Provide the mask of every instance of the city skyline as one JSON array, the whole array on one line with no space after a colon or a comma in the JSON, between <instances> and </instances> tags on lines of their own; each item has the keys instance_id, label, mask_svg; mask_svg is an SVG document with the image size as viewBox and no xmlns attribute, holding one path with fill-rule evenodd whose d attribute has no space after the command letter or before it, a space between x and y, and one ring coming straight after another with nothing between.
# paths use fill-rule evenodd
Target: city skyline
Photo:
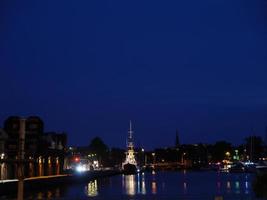
<instances>
[{"instance_id":1,"label":"city skyline","mask_svg":"<svg viewBox=\"0 0 267 200\"><path fill-rule=\"evenodd\" d=\"M263 134L256 133L253 129L239 141L235 142L230 139L232 139L231 137L228 141L225 137L214 137L214 141L209 138L205 141L205 137L199 135L203 138L202 139L194 141L183 142L183 138L184 134L179 131L179 129L175 129L175 132L168 134L172 137L171 138L170 142L165 140L166 144L162 143L162 140L164 140L166 133L162 134L164 137L161 137L161 139L160 143L158 143L151 138L151 139L152 140L147 143L141 138L145 138L152 135L150 134L145 135L139 134L137 134L137 138L134 130L132 131L133 135L134 143L135 147L139 148L141 147L146 149L147 150L151 150L156 148L160 148L175 147L177 144L177 137L180 144L213 144L216 142L220 141L224 141L232 143L232 145L237 146L241 144L244 144L246 138L252 136L257 136L261 137L266 143L266 139L267 133ZM102 134L95 135L90 133L88 138L80 138L78 139L83 139L84 143L73 143L73 141L69 139L68 140L68 146L88 146L90 142L93 138L98 137L104 140L104 144L105 142L109 147L110 148L125 148L125 145L127 142L128 135L129 131L129 127L126 132L126 137L124 138L120 138L120 140L115 143L112 143L101 136ZM44 126L44 133L62 132L66 133L69 138L69 134L71 137L71 134L62 129L54 129L54 130L47 128L46 122L44 121L43 120ZM38 116L10 116L4 120L2 126L0 124L0 128L4 129L4 125L5 121L11 118L30 118L28 117L34 118L38 118L43 119ZM120 143L121 140L124 140L124 142ZM170 136L165 138L170 139ZM265 130L266 132L267 128L267 126ZM134 129L134 123L132 126L133 126ZM114 137L114 135L110 136ZM180 142L181 140L182 138L182 142ZM128 123L129 125L129 120Z\"/></svg>"}]
</instances>

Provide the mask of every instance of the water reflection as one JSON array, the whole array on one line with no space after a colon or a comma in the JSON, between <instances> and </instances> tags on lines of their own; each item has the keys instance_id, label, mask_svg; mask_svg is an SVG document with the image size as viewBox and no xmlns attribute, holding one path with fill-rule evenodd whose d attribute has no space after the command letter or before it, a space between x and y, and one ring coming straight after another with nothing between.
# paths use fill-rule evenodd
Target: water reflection
<instances>
[{"instance_id":1,"label":"water reflection","mask_svg":"<svg viewBox=\"0 0 267 200\"><path fill-rule=\"evenodd\" d=\"M43 199L44 193L43 192L39 192L38 194L37 192L37 199Z\"/></svg>"},{"instance_id":2,"label":"water reflection","mask_svg":"<svg viewBox=\"0 0 267 200\"><path fill-rule=\"evenodd\" d=\"M182 175L183 175L183 194L185 195L187 192L187 181L186 183L187 177L187 172L184 168Z\"/></svg>"},{"instance_id":3,"label":"water reflection","mask_svg":"<svg viewBox=\"0 0 267 200\"><path fill-rule=\"evenodd\" d=\"M221 192L221 182L219 181L217 181L217 193L220 194Z\"/></svg>"},{"instance_id":4,"label":"water reflection","mask_svg":"<svg viewBox=\"0 0 267 200\"><path fill-rule=\"evenodd\" d=\"M122 178L122 186L124 189L125 194L132 196L138 194L146 195L147 194L146 187L145 179L145 175L143 172L142 174L132 175L123 175ZM156 187L155 183L152 182L152 192L156 192Z\"/></svg>"},{"instance_id":5,"label":"water reflection","mask_svg":"<svg viewBox=\"0 0 267 200\"><path fill-rule=\"evenodd\" d=\"M140 188L141 190L140 185L140 175L138 172L137 177L137 193L140 194L141 192L141 191Z\"/></svg>"},{"instance_id":6,"label":"water reflection","mask_svg":"<svg viewBox=\"0 0 267 200\"><path fill-rule=\"evenodd\" d=\"M235 184L235 190L236 194L239 194L240 192L240 185L239 181L236 181Z\"/></svg>"},{"instance_id":7,"label":"water reflection","mask_svg":"<svg viewBox=\"0 0 267 200\"><path fill-rule=\"evenodd\" d=\"M97 180L93 180L95 181L90 181L87 186L86 188L86 192L87 196L92 197L94 197L98 195L98 191Z\"/></svg>"},{"instance_id":8,"label":"water reflection","mask_svg":"<svg viewBox=\"0 0 267 200\"><path fill-rule=\"evenodd\" d=\"M151 192L153 193L151 194L156 194L157 192L157 185L155 181L152 181L152 187L150 188L152 188Z\"/></svg>"},{"instance_id":9,"label":"water reflection","mask_svg":"<svg viewBox=\"0 0 267 200\"><path fill-rule=\"evenodd\" d=\"M141 192L144 196L146 194L146 190L145 181L143 177L142 182L142 188Z\"/></svg>"},{"instance_id":10,"label":"water reflection","mask_svg":"<svg viewBox=\"0 0 267 200\"><path fill-rule=\"evenodd\" d=\"M125 191L127 195L131 195L131 196L136 194L136 190L135 185L136 185L135 176L133 175L126 175L125 178Z\"/></svg>"},{"instance_id":11,"label":"water reflection","mask_svg":"<svg viewBox=\"0 0 267 200\"><path fill-rule=\"evenodd\" d=\"M221 194L221 174L219 173L217 173L217 184L216 182L217 190L217 194Z\"/></svg>"},{"instance_id":12,"label":"water reflection","mask_svg":"<svg viewBox=\"0 0 267 200\"><path fill-rule=\"evenodd\" d=\"M248 194L249 192L249 185L248 181L245 181L245 194Z\"/></svg>"},{"instance_id":13,"label":"water reflection","mask_svg":"<svg viewBox=\"0 0 267 200\"><path fill-rule=\"evenodd\" d=\"M231 191L231 182L229 181L227 181L226 185L227 191L227 193L228 195Z\"/></svg>"},{"instance_id":14,"label":"water reflection","mask_svg":"<svg viewBox=\"0 0 267 200\"><path fill-rule=\"evenodd\" d=\"M185 195L187 191L187 183L185 181L183 184L183 191Z\"/></svg>"},{"instance_id":15,"label":"water reflection","mask_svg":"<svg viewBox=\"0 0 267 200\"><path fill-rule=\"evenodd\" d=\"M191 199L192 195L196 195L196 199L215 199L213 198L221 199L221 197L228 199L253 199L254 196L251 185L252 176L245 177L243 174L237 176L234 174L225 174L221 173L219 176L215 173L207 173L203 175L204 172L200 173L195 173L171 172L157 172L154 175L150 173L131 175L114 176L109 178L94 180L86 184L85 183L74 185L72 184L59 186L58 189L54 188L44 189L40 191L35 191L25 195L26 199L74 199L79 197L79 199L85 199L89 197L93 199L109 199L112 195L116 195L117 199L124 199L127 194L127 199L149 199L149 197L157 199L161 199L160 197L164 196L173 197L169 199L175 199L175 197L180 197L184 199ZM206 180L201 180L204 176ZM198 194L202 194L199 197Z\"/></svg>"}]
</instances>

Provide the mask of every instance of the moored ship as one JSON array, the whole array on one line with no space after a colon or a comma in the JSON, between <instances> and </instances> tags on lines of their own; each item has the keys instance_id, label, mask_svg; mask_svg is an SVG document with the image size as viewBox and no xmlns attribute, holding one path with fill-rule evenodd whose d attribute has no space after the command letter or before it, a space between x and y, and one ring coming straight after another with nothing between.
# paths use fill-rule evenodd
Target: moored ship
<instances>
[{"instance_id":1,"label":"moored ship","mask_svg":"<svg viewBox=\"0 0 267 200\"><path fill-rule=\"evenodd\" d=\"M127 145L126 158L124 163L122 164L123 174L135 174L137 171L137 163L135 159L134 151L133 134L131 121L130 120L130 125L128 133Z\"/></svg>"}]
</instances>

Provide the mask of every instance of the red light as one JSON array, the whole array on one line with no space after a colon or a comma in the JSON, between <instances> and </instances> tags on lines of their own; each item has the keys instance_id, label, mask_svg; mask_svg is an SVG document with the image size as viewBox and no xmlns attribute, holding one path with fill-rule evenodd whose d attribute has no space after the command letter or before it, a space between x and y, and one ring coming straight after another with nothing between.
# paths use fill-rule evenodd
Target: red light
<instances>
[{"instance_id":1,"label":"red light","mask_svg":"<svg viewBox=\"0 0 267 200\"><path fill-rule=\"evenodd\" d=\"M74 157L74 161L76 162L80 162L80 157Z\"/></svg>"}]
</instances>

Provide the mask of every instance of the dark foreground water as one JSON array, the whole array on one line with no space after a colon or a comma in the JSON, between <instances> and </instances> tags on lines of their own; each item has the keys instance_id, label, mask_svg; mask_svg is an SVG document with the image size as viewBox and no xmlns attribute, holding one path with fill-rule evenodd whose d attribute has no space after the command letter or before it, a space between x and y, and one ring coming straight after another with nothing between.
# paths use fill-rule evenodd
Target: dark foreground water
<instances>
[{"instance_id":1,"label":"dark foreground water","mask_svg":"<svg viewBox=\"0 0 267 200\"><path fill-rule=\"evenodd\" d=\"M47 189L45 188L41 191L31 192L31 194L26 194L26 199L108 199L159 199L185 199L183 200L197 199L201 200L212 199L222 200L229 199L235 200L242 199L256 199L252 189L252 182L254 178L254 174L235 174L212 172L192 172L180 171L178 172L159 172L153 173L149 172L136 175L120 175L91 181L86 184L76 184L61 186L54 188Z\"/></svg>"}]
</instances>

